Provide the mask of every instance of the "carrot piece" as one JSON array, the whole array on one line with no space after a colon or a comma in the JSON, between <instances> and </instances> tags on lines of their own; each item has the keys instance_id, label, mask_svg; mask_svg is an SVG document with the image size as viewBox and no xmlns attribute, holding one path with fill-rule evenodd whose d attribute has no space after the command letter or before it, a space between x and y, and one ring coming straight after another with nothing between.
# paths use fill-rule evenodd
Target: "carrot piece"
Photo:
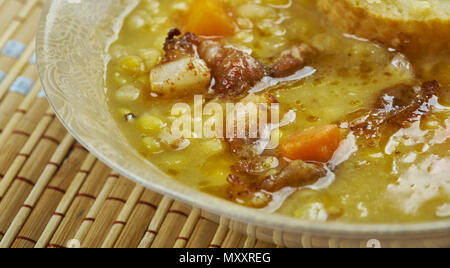
<instances>
[{"instance_id":1,"label":"carrot piece","mask_svg":"<svg viewBox=\"0 0 450 268\"><path fill-rule=\"evenodd\" d=\"M287 138L281 145L280 150L282 155L287 158L293 160L315 161L322 162L326 162L330 160L339 146L342 137L339 129L337 125L325 125L327 126L312 127L299 132Z\"/></svg>"},{"instance_id":2,"label":"carrot piece","mask_svg":"<svg viewBox=\"0 0 450 268\"><path fill-rule=\"evenodd\" d=\"M225 36L232 35L235 31L236 27L232 19L228 15L223 6L215 0L193 0L191 5L188 11L185 22L186 31L199 35L206 36Z\"/></svg>"}]
</instances>

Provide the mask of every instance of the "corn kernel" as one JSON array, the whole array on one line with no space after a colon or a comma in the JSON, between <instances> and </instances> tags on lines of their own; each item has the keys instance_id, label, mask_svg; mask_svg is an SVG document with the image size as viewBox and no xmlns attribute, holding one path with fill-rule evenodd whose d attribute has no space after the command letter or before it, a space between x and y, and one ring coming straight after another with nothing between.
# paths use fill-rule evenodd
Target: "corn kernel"
<instances>
[{"instance_id":1,"label":"corn kernel","mask_svg":"<svg viewBox=\"0 0 450 268\"><path fill-rule=\"evenodd\" d=\"M187 11L188 9L189 8L187 3L183 2L176 2L172 4L172 8L175 10L180 11Z\"/></svg>"},{"instance_id":2,"label":"corn kernel","mask_svg":"<svg viewBox=\"0 0 450 268\"><path fill-rule=\"evenodd\" d=\"M236 39L244 43L249 43L253 41L254 39L252 33L241 31L237 33L235 37Z\"/></svg>"},{"instance_id":3,"label":"corn kernel","mask_svg":"<svg viewBox=\"0 0 450 268\"><path fill-rule=\"evenodd\" d=\"M167 168L173 170L180 170L185 169L188 164L186 161L181 161L183 160L178 157L180 156L174 156L165 158L162 164Z\"/></svg>"},{"instance_id":4,"label":"corn kernel","mask_svg":"<svg viewBox=\"0 0 450 268\"><path fill-rule=\"evenodd\" d=\"M137 30L141 28L146 25L146 22L144 18L138 15L133 15L129 17L126 23L127 28L131 30Z\"/></svg>"},{"instance_id":5,"label":"corn kernel","mask_svg":"<svg viewBox=\"0 0 450 268\"><path fill-rule=\"evenodd\" d=\"M279 129L274 129L271 133L271 137L274 138L278 138L280 141L284 136L285 134L283 133L285 132Z\"/></svg>"},{"instance_id":6,"label":"corn kernel","mask_svg":"<svg viewBox=\"0 0 450 268\"><path fill-rule=\"evenodd\" d=\"M294 217L299 218L306 220L322 221L322 222L327 220L328 218L328 214L324 207L322 203L318 202L314 203L306 204L295 210L294 215Z\"/></svg>"},{"instance_id":7,"label":"corn kernel","mask_svg":"<svg viewBox=\"0 0 450 268\"><path fill-rule=\"evenodd\" d=\"M128 57L123 57L120 61L120 65L122 69L133 73L139 72L143 72L145 68L144 63L143 63L141 58L137 56L126 56Z\"/></svg>"},{"instance_id":8,"label":"corn kernel","mask_svg":"<svg viewBox=\"0 0 450 268\"><path fill-rule=\"evenodd\" d=\"M274 14L275 13L273 9L273 8L256 4L250 3L249 3L239 7L238 12L239 16L252 19L263 18L267 18Z\"/></svg>"},{"instance_id":9,"label":"corn kernel","mask_svg":"<svg viewBox=\"0 0 450 268\"><path fill-rule=\"evenodd\" d=\"M250 19L246 18L238 18L237 21L237 23L240 29L252 29L253 27L253 23Z\"/></svg>"},{"instance_id":10,"label":"corn kernel","mask_svg":"<svg viewBox=\"0 0 450 268\"><path fill-rule=\"evenodd\" d=\"M160 119L154 116L150 115L145 115L138 119L138 125L139 129L145 133L154 134L155 134L159 133L161 129L165 126L164 122Z\"/></svg>"},{"instance_id":11,"label":"corn kernel","mask_svg":"<svg viewBox=\"0 0 450 268\"><path fill-rule=\"evenodd\" d=\"M115 96L118 101L125 103L136 101L139 97L141 93L141 90L132 85L124 85L116 91Z\"/></svg>"},{"instance_id":12,"label":"corn kernel","mask_svg":"<svg viewBox=\"0 0 450 268\"><path fill-rule=\"evenodd\" d=\"M141 49L139 54L142 59L143 59L145 66L147 69L148 70L152 69L160 62L162 54L160 51L155 49L150 48L148 49Z\"/></svg>"},{"instance_id":13,"label":"corn kernel","mask_svg":"<svg viewBox=\"0 0 450 268\"><path fill-rule=\"evenodd\" d=\"M271 35L280 36L285 34L287 32L286 31L283 27L278 24L273 20L268 19L264 19L260 21L259 21L256 23L257 27L260 31L266 35Z\"/></svg>"},{"instance_id":14,"label":"corn kernel","mask_svg":"<svg viewBox=\"0 0 450 268\"><path fill-rule=\"evenodd\" d=\"M113 78L114 76L114 81L120 85L124 85L128 83L128 79L121 74L122 73L117 72L115 74L114 72Z\"/></svg>"},{"instance_id":15,"label":"corn kernel","mask_svg":"<svg viewBox=\"0 0 450 268\"><path fill-rule=\"evenodd\" d=\"M365 43L355 43L351 48L350 54L351 52L353 56L354 55L360 55L364 57L367 57L374 54L374 50L372 49L373 45Z\"/></svg>"},{"instance_id":16,"label":"corn kernel","mask_svg":"<svg viewBox=\"0 0 450 268\"><path fill-rule=\"evenodd\" d=\"M151 30L154 31L155 31L162 26L166 24L167 24L168 20L169 20L167 16L157 16L159 17L152 18L151 23Z\"/></svg>"},{"instance_id":17,"label":"corn kernel","mask_svg":"<svg viewBox=\"0 0 450 268\"><path fill-rule=\"evenodd\" d=\"M207 140L203 142L202 141L201 147L203 152L204 152L209 156L211 156L219 153L223 151L224 150L224 146L221 140L215 139L211 139L213 140Z\"/></svg>"},{"instance_id":18,"label":"corn kernel","mask_svg":"<svg viewBox=\"0 0 450 268\"><path fill-rule=\"evenodd\" d=\"M161 150L161 146L160 142L156 139L152 137L144 137L141 142L142 146L146 151L154 153L155 152L157 152Z\"/></svg>"},{"instance_id":19,"label":"corn kernel","mask_svg":"<svg viewBox=\"0 0 450 268\"><path fill-rule=\"evenodd\" d=\"M160 3L158 1L154 0L144 0L144 2L146 10L153 14L155 14L159 13L160 7Z\"/></svg>"}]
</instances>

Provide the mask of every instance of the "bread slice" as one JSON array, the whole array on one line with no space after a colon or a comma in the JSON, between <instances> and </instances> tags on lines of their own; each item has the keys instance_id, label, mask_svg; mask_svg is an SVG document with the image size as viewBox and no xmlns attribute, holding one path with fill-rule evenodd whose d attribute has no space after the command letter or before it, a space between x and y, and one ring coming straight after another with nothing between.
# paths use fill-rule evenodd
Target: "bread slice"
<instances>
[{"instance_id":1,"label":"bread slice","mask_svg":"<svg viewBox=\"0 0 450 268\"><path fill-rule=\"evenodd\" d=\"M320 8L327 14L331 21L348 33L372 40L376 40L386 44L396 49L412 52L450 50L450 0L316 0Z\"/></svg>"}]
</instances>

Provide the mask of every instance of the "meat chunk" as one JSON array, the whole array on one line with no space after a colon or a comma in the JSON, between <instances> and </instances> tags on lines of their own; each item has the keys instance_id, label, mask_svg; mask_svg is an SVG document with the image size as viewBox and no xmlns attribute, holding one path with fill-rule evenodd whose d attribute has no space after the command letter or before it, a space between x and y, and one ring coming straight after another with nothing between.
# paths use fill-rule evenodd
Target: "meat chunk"
<instances>
[{"instance_id":1,"label":"meat chunk","mask_svg":"<svg viewBox=\"0 0 450 268\"><path fill-rule=\"evenodd\" d=\"M322 165L317 163L309 163L299 160L290 162L271 156L261 156L246 160L242 160L232 166L233 173L228 176L227 180L230 184L227 190L229 197L234 200L237 198L248 206L257 207L265 207L272 199L270 193L276 192L286 187L299 187L308 183L326 176L327 172L326 168ZM255 196L261 197L255 200Z\"/></svg>"},{"instance_id":2,"label":"meat chunk","mask_svg":"<svg viewBox=\"0 0 450 268\"><path fill-rule=\"evenodd\" d=\"M282 168L276 173L272 175L267 176L261 183L259 187L264 190L271 192L275 192L280 190L285 187L298 187L302 185L313 181L326 176L327 172L323 165L316 163L309 163L299 160L291 162L286 166Z\"/></svg>"},{"instance_id":3,"label":"meat chunk","mask_svg":"<svg viewBox=\"0 0 450 268\"><path fill-rule=\"evenodd\" d=\"M181 58L164 63L157 66L151 71L150 76L151 91L161 97L167 97L171 98L182 97L191 94L199 94L207 91L211 80L210 72L205 62L199 58L188 56L181 57Z\"/></svg>"},{"instance_id":4,"label":"meat chunk","mask_svg":"<svg viewBox=\"0 0 450 268\"><path fill-rule=\"evenodd\" d=\"M293 74L297 71L304 67L307 62L314 57L318 55L317 50L311 46L305 43L301 43L290 48L284 51L278 56L274 59L274 63L269 71L269 75L275 77L284 77L289 76Z\"/></svg>"},{"instance_id":5,"label":"meat chunk","mask_svg":"<svg viewBox=\"0 0 450 268\"><path fill-rule=\"evenodd\" d=\"M195 35L191 33L186 33L181 37L177 39L174 37L181 35L181 31L177 28L170 30L164 46L165 55L162 61L163 63L173 61L186 56L198 57L198 53L197 51L202 41Z\"/></svg>"},{"instance_id":6,"label":"meat chunk","mask_svg":"<svg viewBox=\"0 0 450 268\"><path fill-rule=\"evenodd\" d=\"M211 75L208 66L203 60L198 57L198 47L201 42L194 34L186 33L178 39L174 37L181 35L180 29L172 29L169 33L164 46L165 54L162 62L153 69L150 73L150 81L151 91L161 97L176 98L191 94L198 94L206 92L209 87L211 80Z\"/></svg>"},{"instance_id":7,"label":"meat chunk","mask_svg":"<svg viewBox=\"0 0 450 268\"><path fill-rule=\"evenodd\" d=\"M201 44L199 52L201 57L205 60L212 71L212 74L216 81L214 88L220 97L228 96L235 97L244 93L258 83L266 74L276 78L285 77L293 74L300 69L304 67L308 60L314 57L318 54L317 50L305 43L294 46L284 51L274 59L274 63L267 73L264 66L257 60L248 54L240 50L230 47L224 46L217 42L207 41Z\"/></svg>"},{"instance_id":8,"label":"meat chunk","mask_svg":"<svg viewBox=\"0 0 450 268\"><path fill-rule=\"evenodd\" d=\"M279 165L279 161L277 157L273 156L256 156L249 159L244 159L239 161L232 166L231 169L234 174L260 175L267 172L271 169L277 168Z\"/></svg>"},{"instance_id":9,"label":"meat chunk","mask_svg":"<svg viewBox=\"0 0 450 268\"><path fill-rule=\"evenodd\" d=\"M228 198L231 200L249 207L262 208L268 205L271 201L272 197L269 193L263 192L258 190L257 185L247 180L245 180L238 176L234 175L229 175L227 180L230 185L227 189Z\"/></svg>"},{"instance_id":10,"label":"meat chunk","mask_svg":"<svg viewBox=\"0 0 450 268\"><path fill-rule=\"evenodd\" d=\"M231 151L236 155L240 157L246 158L251 158L257 156L257 150L255 146L256 139L244 138L233 138L227 140L230 145Z\"/></svg>"},{"instance_id":11,"label":"meat chunk","mask_svg":"<svg viewBox=\"0 0 450 268\"><path fill-rule=\"evenodd\" d=\"M248 54L235 48L225 46L213 41L205 41L201 44L199 52L202 59L204 59L210 68L215 81L214 90L216 95L222 98L227 97L237 97L245 93L257 83L265 76L265 72L264 68L260 62Z\"/></svg>"},{"instance_id":12,"label":"meat chunk","mask_svg":"<svg viewBox=\"0 0 450 268\"><path fill-rule=\"evenodd\" d=\"M165 54L162 63L172 62L186 56L193 57L198 57L205 61L211 72L211 76L215 79L212 85L213 94L221 98L229 98L234 99L242 97L250 89L263 79L265 75L270 75L274 77L282 77L291 75L304 66L308 60L317 55L317 51L312 47L304 43L294 46L283 52L275 58L273 66L267 72L265 67L256 59L247 53L233 47L224 45L220 42L202 39L189 32L178 38L175 37L181 35L181 31L177 29L172 29L169 33L164 46Z\"/></svg>"},{"instance_id":13,"label":"meat chunk","mask_svg":"<svg viewBox=\"0 0 450 268\"><path fill-rule=\"evenodd\" d=\"M165 54L162 63L174 61L186 56L199 57L205 61L210 69L215 82L213 86L214 94L222 98L229 97L233 98L241 95L251 88L265 76L265 72L264 68L257 60L246 53L235 48L224 46L218 42L207 40L203 40L191 33L186 33L178 39L174 37L181 35L181 32L177 29L173 29L169 33L164 46Z\"/></svg>"},{"instance_id":14,"label":"meat chunk","mask_svg":"<svg viewBox=\"0 0 450 268\"><path fill-rule=\"evenodd\" d=\"M428 81L419 86L413 86L401 84L385 90L382 93L377 99L372 109L369 113L351 124L351 129L361 136L371 139L378 137L389 128L396 130L399 128L406 127L407 124L418 120L425 114L429 113L431 109L430 99L436 94L440 87L438 81Z\"/></svg>"}]
</instances>

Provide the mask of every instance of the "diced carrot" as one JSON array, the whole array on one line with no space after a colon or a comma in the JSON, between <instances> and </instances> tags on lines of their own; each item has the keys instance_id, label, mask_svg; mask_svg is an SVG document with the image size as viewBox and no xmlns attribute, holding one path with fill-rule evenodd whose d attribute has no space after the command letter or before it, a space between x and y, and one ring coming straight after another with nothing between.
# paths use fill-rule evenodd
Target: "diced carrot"
<instances>
[{"instance_id":1,"label":"diced carrot","mask_svg":"<svg viewBox=\"0 0 450 268\"><path fill-rule=\"evenodd\" d=\"M342 139L340 131L337 125L327 125L325 126L313 127L306 129L287 138L281 145L280 150L282 155L287 158L293 160L315 161L322 162L326 162L330 160L337 149Z\"/></svg>"},{"instance_id":2,"label":"diced carrot","mask_svg":"<svg viewBox=\"0 0 450 268\"><path fill-rule=\"evenodd\" d=\"M222 5L216 0L193 0L186 17L185 25L186 31L199 35L206 36L225 36L232 35L235 31L236 27L232 19L228 15L226 11Z\"/></svg>"}]
</instances>

